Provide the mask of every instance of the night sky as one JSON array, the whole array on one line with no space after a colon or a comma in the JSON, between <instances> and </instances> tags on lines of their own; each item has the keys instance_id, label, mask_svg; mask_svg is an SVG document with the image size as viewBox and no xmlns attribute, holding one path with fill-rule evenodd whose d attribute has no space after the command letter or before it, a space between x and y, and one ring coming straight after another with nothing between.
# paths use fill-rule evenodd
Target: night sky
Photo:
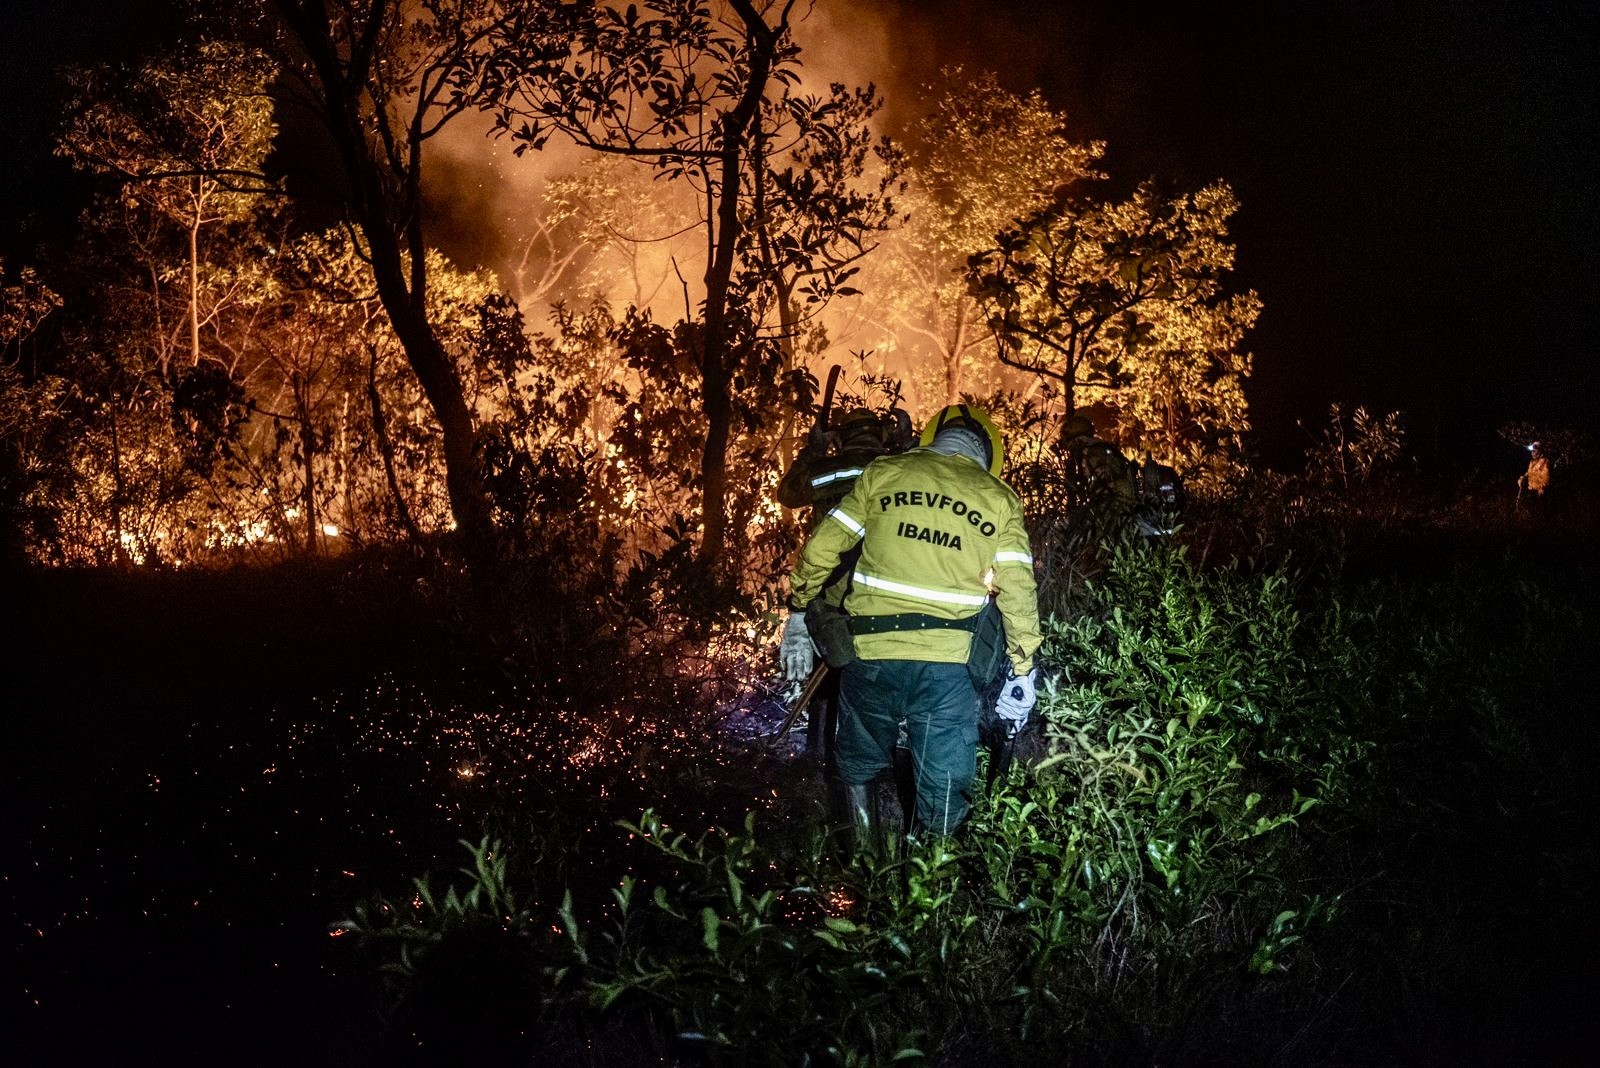
<instances>
[{"instance_id":1,"label":"night sky","mask_svg":"<svg viewBox=\"0 0 1600 1068\"><path fill-rule=\"evenodd\" d=\"M1333 400L1405 412L1419 454L1490 467L1517 466L1493 430L1508 419L1594 427L1597 378L1592 356L1597 312L1596 108L1594 73L1597 7L1571 2L1195 2L1155 14L1148 5L1005 2L1003 21L982 16L997 5L979 0L927 0L913 5L927 25L962 25L961 35L928 33L924 43L974 65L990 59L1013 89L1038 84L1081 136L1106 139L1113 179L1127 185L1152 174L1183 189L1224 177L1239 193L1237 282L1262 294L1266 310L1246 346L1258 357L1250 393L1263 449L1269 457L1305 443L1295 419L1316 422Z\"/></svg>"},{"instance_id":2,"label":"night sky","mask_svg":"<svg viewBox=\"0 0 1600 1068\"><path fill-rule=\"evenodd\" d=\"M1250 391L1263 456L1280 460L1305 442L1295 420L1318 421L1331 401L1404 411L1419 455L1509 471L1517 462L1493 431L1508 418L1594 428L1597 216L1593 203L1597 126L1591 57L1596 45L1597 6L1573 2L1194 2L1165 11L1125 4L922 0L872 5L889 16L896 51L886 84L953 61L995 68L1013 90L1037 86L1068 115L1073 135L1108 141L1108 167L1120 188L1152 175L1178 190L1223 177L1239 192L1237 284L1260 292L1266 311L1246 345L1257 357ZM160 35L167 4L57 4L24 0L4 23L0 133L13 148L1 179L0 248L14 263L77 210L59 163L48 158L50 69L64 59L107 57Z\"/></svg>"}]
</instances>

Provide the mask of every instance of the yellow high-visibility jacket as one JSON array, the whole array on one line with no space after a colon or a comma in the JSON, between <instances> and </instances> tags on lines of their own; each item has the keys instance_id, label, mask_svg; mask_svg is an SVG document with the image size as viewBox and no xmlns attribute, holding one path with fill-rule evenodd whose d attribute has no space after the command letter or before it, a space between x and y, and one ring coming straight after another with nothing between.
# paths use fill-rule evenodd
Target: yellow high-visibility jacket
<instances>
[{"instance_id":1,"label":"yellow high-visibility jacket","mask_svg":"<svg viewBox=\"0 0 1600 1068\"><path fill-rule=\"evenodd\" d=\"M1017 494L969 458L918 449L872 461L852 489L810 536L790 577L790 610L802 611L819 592L843 553L860 542L861 550L842 605L854 618L918 613L943 619L967 619L983 609L992 589L1005 626L1006 650L1014 674L1029 672L1041 638L1031 549ZM936 627L856 634L856 653L863 660L901 659L956 663L967 661L971 638L966 630Z\"/></svg>"},{"instance_id":2,"label":"yellow high-visibility jacket","mask_svg":"<svg viewBox=\"0 0 1600 1068\"><path fill-rule=\"evenodd\" d=\"M1544 494L1550 482L1550 467L1548 459L1544 455L1531 458L1526 472L1523 478L1526 489L1537 494Z\"/></svg>"}]
</instances>

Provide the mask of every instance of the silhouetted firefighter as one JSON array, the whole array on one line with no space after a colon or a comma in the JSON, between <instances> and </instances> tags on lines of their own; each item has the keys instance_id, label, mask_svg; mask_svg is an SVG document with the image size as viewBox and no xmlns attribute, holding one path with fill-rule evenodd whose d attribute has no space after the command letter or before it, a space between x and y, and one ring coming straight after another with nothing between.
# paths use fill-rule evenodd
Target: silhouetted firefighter
<instances>
[{"instance_id":1,"label":"silhouetted firefighter","mask_svg":"<svg viewBox=\"0 0 1600 1068\"><path fill-rule=\"evenodd\" d=\"M1087 512L1100 532L1111 533L1131 527L1141 535L1154 538L1173 533L1181 517L1186 498L1181 476L1173 467L1158 462L1147 453L1142 463L1129 460L1116 445L1097 436L1091 420L1078 413L1065 422L1060 436L1067 451L1072 505Z\"/></svg>"},{"instance_id":2,"label":"silhouetted firefighter","mask_svg":"<svg viewBox=\"0 0 1600 1068\"><path fill-rule=\"evenodd\" d=\"M841 368L836 364L830 372L820 408L805 444L781 480L778 490L779 503L791 509L809 508L808 530L814 531L832 509L846 497L868 464L881 456L903 451L915 440L908 415L898 407L881 416L865 408L853 408L834 418L832 411L833 398ZM827 669L843 665L838 653L831 657L824 654L824 663L814 669L818 678L809 680L792 713L807 713L807 752L823 764L831 794L839 794L834 745L837 721L838 674ZM841 648L839 637L820 633L828 625L819 612L824 605L837 609L848 586L848 576L859 552L847 554L825 584L810 621L818 645L825 650ZM806 673L797 668L789 674L796 679ZM834 796L833 806L843 808L840 796Z\"/></svg>"}]
</instances>

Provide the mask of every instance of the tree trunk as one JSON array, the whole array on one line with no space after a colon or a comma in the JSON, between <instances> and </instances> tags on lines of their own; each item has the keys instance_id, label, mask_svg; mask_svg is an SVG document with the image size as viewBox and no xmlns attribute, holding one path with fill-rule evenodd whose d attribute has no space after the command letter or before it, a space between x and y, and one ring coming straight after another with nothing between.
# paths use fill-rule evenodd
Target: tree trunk
<instances>
[{"instance_id":1,"label":"tree trunk","mask_svg":"<svg viewBox=\"0 0 1600 1068\"><path fill-rule=\"evenodd\" d=\"M729 440L731 405L726 378L719 369L710 366L711 356L724 343L720 338L714 339L708 323L706 341L707 357L703 364L702 406L707 420L707 435L702 454L701 470L703 525L700 559L703 563L713 565L722 559L726 543L726 459Z\"/></svg>"},{"instance_id":2,"label":"tree trunk","mask_svg":"<svg viewBox=\"0 0 1600 1068\"><path fill-rule=\"evenodd\" d=\"M315 555L318 548L318 530L315 488L314 462L316 450L315 431L306 394L310 385L295 375L293 385L299 428L300 446L303 470L302 507L305 524L305 547L308 555Z\"/></svg>"},{"instance_id":3,"label":"tree trunk","mask_svg":"<svg viewBox=\"0 0 1600 1068\"><path fill-rule=\"evenodd\" d=\"M777 284L781 336L780 343L783 360L781 371L785 377L798 366L799 361L794 345L794 339L797 328L797 317L790 298L791 284L778 277ZM781 471L787 471L799 449L795 415L793 411L786 410L779 436L780 464Z\"/></svg>"},{"instance_id":4,"label":"tree trunk","mask_svg":"<svg viewBox=\"0 0 1600 1068\"><path fill-rule=\"evenodd\" d=\"M202 222L203 206L200 197L200 178L196 177L194 181L195 212L189 226L189 313L191 356L191 367L197 367L201 359L198 295L199 286L198 273L198 262L199 258L198 237Z\"/></svg>"},{"instance_id":5,"label":"tree trunk","mask_svg":"<svg viewBox=\"0 0 1600 1068\"><path fill-rule=\"evenodd\" d=\"M126 568L130 563L124 539L122 503L126 492L121 460L120 439L117 409L119 399L114 393L109 406L112 452L113 489L111 502L112 514L112 529L114 541L113 558L117 566Z\"/></svg>"},{"instance_id":6,"label":"tree trunk","mask_svg":"<svg viewBox=\"0 0 1600 1068\"><path fill-rule=\"evenodd\" d=\"M966 302L962 301L958 307L955 325L948 349L944 356L946 376L946 405L959 403L962 380L962 362L964 350L966 346L967 310Z\"/></svg>"},{"instance_id":7,"label":"tree trunk","mask_svg":"<svg viewBox=\"0 0 1600 1068\"><path fill-rule=\"evenodd\" d=\"M731 422L730 355L727 350L727 300L740 230L739 205L746 139L752 123L756 122L776 47L776 36L747 4L735 4L746 22L751 48L750 77L738 106L724 118L715 237L706 273L706 309L704 350L701 354L702 403L707 422L707 436L701 464L703 531L699 560L713 566L722 560L726 543L726 464Z\"/></svg>"},{"instance_id":8,"label":"tree trunk","mask_svg":"<svg viewBox=\"0 0 1600 1068\"><path fill-rule=\"evenodd\" d=\"M1062 383L1062 398L1063 408L1058 440L1062 447L1066 448L1068 441L1066 434L1067 425L1076 413L1076 404L1075 397L1077 357L1069 352L1066 359L1064 372L1059 376Z\"/></svg>"},{"instance_id":9,"label":"tree trunk","mask_svg":"<svg viewBox=\"0 0 1600 1068\"><path fill-rule=\"evenodd\" d=\"M420 548L422 544L421 534L411 515L399 482L395 465L393 445L388 433L387 423L376 381L377 355L375 348L371 348L368 381L368 394L371 407L372 424L383 464L387 483L395 506L397 516L402 524L413 547Z\"/></svg>"},{"instance_id":10,"label":"tree trunk","mask_svg":"<svg viewBox=\"0 0 1600 1068\"><path fill-rule=\"evenodd\" d=\"M374 269L379 278L377 288L396 335L441 427L446 470L446 486L457 529L469 558L486 563L495 553L496 539L485 485L476 448L476 429L459 377L420 307L413 301L399 279L399 256L393 256L393 263L380 266L378 251L374 248Z\"/></svg>"},{"instance_id":11,"label":"tree trunk","mask_svg":"<svg viewBox=\"0 0 1600 1068\"><path fill-rule=\"evenodd\" d=\"M355 510L349 439L351 399L351 390L345 389L342 397L339 420L338 444L335 452L338 474L338 483L335 491L335 499L340 502L337 525L341 535L347 536L353 525L352 520Z\"/></svg>"},{"instance_id":12,"label":"tree trunk","mask_svg":"<svg viewBox=\"0 0 1600 1068\"><path fill-rule=\"evenodd\" d=\"M459 376L427 319L419 219L421 146L414 140L404 165L375 158L363 112L362 94L367 89L373 52L343 58L334 41L321 3L274 0L310 58L322 98L319 102L350 186L350 206L355 221L366 240L377 294L410 366L439 423L443 441L447 491L464 554L477 571L486 574L498 551L488 494L476 451L476 428ZM364 39L370 45L389 9L374 7L368 14L373 35ZM409 280L405 264L408 252L412 260Z\"/></svg>"}]
</instances>

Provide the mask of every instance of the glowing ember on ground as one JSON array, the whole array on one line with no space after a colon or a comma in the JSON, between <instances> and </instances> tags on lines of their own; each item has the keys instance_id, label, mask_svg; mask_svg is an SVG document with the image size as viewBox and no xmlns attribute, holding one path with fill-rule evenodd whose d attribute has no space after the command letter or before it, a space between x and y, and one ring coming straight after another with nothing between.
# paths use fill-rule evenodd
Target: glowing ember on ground
<instances>
[{"instance_id":1,"label":"glowing ember on ground","mask_svg":"<svg viewBox=\"0 0 1600 1068\"><path fill-rule=\"evenodd\" d=\"M835 887L827 889L822 896L822 902L825 910L831 917L846 917L856 906L856 898L845 887Z\"/></svg>"}]
</instances>

